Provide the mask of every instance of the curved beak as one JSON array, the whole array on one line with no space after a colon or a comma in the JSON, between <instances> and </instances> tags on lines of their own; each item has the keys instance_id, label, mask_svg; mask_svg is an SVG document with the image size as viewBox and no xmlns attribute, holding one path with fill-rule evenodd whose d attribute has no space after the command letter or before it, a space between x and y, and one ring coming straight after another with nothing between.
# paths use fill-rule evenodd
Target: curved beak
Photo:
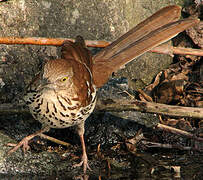
<instances>
[{"instance_id":1,"label":"curved beak","mask_svg":"<svg viewBox=\"0 0 203 180\"><path fill-rule=\"evenodd\" d=\"M56 85L52 83L47 79L44 79L44 78L40 80L39 90L40 89L55 89Z\"/></svg>"}]
</instances>

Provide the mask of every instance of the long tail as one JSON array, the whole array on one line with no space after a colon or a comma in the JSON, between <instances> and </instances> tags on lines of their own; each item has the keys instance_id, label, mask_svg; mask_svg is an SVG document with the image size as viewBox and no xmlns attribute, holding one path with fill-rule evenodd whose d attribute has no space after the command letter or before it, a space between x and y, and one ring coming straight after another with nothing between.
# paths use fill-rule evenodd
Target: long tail
<instances>
[{"instance_id":1,"label":"long tail","mask_svg":"<svg viewBox=\"0 0 203 180\"><path fill-rule=\"evenodd\" d=\"M198 23L200 19L190 19L178 20L180 16L181 8L178 6L169 6L160 10L142 22L122 36L101 51L93 57L93 75L94 81L96 86L99 87L103 86L108 80L112 73L122 68L126 64L144 53L177 35L177 34L194 25Z\"/></svg>"}]
</instances>

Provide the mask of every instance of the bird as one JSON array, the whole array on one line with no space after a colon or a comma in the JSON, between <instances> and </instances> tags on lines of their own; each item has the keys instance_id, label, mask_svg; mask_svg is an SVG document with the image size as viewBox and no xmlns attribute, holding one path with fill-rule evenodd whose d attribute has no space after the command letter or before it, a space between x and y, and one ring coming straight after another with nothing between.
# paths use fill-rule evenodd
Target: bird
<instances>
[{"instance_id":1,"label":"bird","mask_svg":"<svg viewBox=\"0 0 203 180\"><path fill-rule=\"evenodd\" d=\"M75 126L81 142L82 150L81 162L73 167L82 166L83 164L83 172L86 173L87 169L91 170L90 165L89 167L84 137L85 128L84 127L85 121L93 111L95 107L97 98L97 90L104 85L112 75L112 73L120 69L127 63L158 45L170 39L180 32L198 23L199 19L187 19L179 20L181 8L175 5L168 6L160 10L136 26L105 48L95 55L93 56L86 46L85 41L80 35L76 37L75 42L65 41L64 42L61 49L61 59L49 60L45 62L41 70L34 78L27 88L24 96L24 100L28 106L32 116L42 124L42 128L38 131L24 138L17 144L13 148L8 151L8 155L14 153L18 148L22 147L25 153L29 148L28 143L34 137L46 132L51 128L56 128L60 129Z\"/></svg>"}]
</instances>

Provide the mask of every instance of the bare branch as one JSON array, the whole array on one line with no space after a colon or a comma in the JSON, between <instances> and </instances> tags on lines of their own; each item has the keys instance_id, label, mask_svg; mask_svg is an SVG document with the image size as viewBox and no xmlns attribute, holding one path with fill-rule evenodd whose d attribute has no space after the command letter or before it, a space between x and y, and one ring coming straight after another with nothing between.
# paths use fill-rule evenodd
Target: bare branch
<instances>
[{"instance_id":1,"label":"bare branch","mask_svg":"<svg viewBox=\"0 0 203 180\"><path fill-rule=\"evenodd\" d=\"M182 136L186 136L186 137L194 139L199 141L203 141L203 138L194 136L193 134L186 131L175 128L162 124L158 123L158 125L156 127L157 129L169 132L174 134L178 134Z\"/></svg>"},{"instance_id":2,"label":"bare branch","mask_svg":"<svg viewBox=\"0 0 203 180\"><path fill-rule=\"evenodd\" d=\"M96 110L103 111L138 111L143 112L154 113L164 115L179 117L187 117L203 119L203 108L193 107L188 107L169 105L151 102L147 102L136 100L116 101L117 102L114 101L110 103L100 100L99 99L96 106ZM23 113L29 113L28 109L23 105L4 104L0 104L0 114L4 114Z\"/></svg>"},{"instance_id":3,"label":"bare branch","mask_svg":"<svg viewBox=\"0 0 203 180\"><path fill-rule=\"evenodd\" d=\"M98 110L109 111L133 111L131 110L138 111L152 113L156 113L158 114L171 116L180 117L187 117L198 118L203 119L203 108L191 107L186 107L170 105L163 104L151 102L147 102L136 100L125 101L127 102L121 101L122 102L117 101L110 104L106 104L101 101L97 103L96 109Z\"/></svg>"},{"instance_id":4,"label":"bare branch","mask_svg":"<svg viewBox=\"0 0 203 180\"><path fill-rule=\"evenodd\" d=\"M185 47L174 47L166 44L162 44L162 45L156 47L151 50L151 52L153 52L163 54L174 55L172 54L188 55L203 56L203 50L201 49L183 48Z\"/></svg>"},{"instance_id":5,"label":"bare branch","mask_svg":"<svg viewBox=\"0 0 203 180\"><path fill-rule=\"evenodd\" d=\"M74 39L68 38L50 38L32 37L25 38L13 37L0 37L0 44L21 44L40 45L44 45L61 46L65 40L67 40L73 42L74 42ZM151 50L151 52L153 52L163 54L174 55L172 54L190 55L203 56L203 50L199 49L186 48L180 47L174 47L169 45L163 44L161 45L156 47ZM94 47L103 48L108 46L111 42L107 41L97 40L86 40L86 45L89 47Z\"/></svg>"},{"instance_id":6,"label":"bare branch","mask_svg":"<svg viewBox=\"0 0 203 180\"><path fill-rule=\"evenodd\" d=\"M138 111L150 113L155 113L165 115L180 117L184 117L199 118L203 119L203 108L186 107L176 106L169 105L156 103L139 101L137 100L132 100L124 102L125 101L119 102L120 101L114 102L109 104L101 100L98 100L98 102L96 106L96 110L103 111ZM25 113L29 113L29 111L27 107L23 104L19 105L9 104L1 104L0 107L0 114L14 114ZM156 129L165 131L187 137L187 138L191 138L199 141L203 141L203 138L199 137L196 137L192 134L183 130L182 130L165 125L158 123L155 127ZM64 145L68 146L67 144ZM41 135L44 136L46 135Z\"/></svg>"},{"instance_id":7,"label":"bare branch","mask_svg":"<svg viewBox=\"0 0 203 180\"><path fill-rule=\"evenodd\" d=\"M72 42L76 41L74 39L64 38L51 38L33 37L22 38L16 37L0 37L0 44L23 44L40 45L48 45L57 46L61 46L65 40L67 40ZM98 47L102 48L107 46L111 43L107 41L99 41L87 40L85 41L87 45L87 46L92 47Z\"/></svg>"}]
</instances>

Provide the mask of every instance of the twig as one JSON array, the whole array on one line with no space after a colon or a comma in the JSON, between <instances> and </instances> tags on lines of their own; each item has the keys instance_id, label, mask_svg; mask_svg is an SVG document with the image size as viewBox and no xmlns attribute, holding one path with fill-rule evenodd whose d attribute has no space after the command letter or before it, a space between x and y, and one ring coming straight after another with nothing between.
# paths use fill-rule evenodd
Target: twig
<instances>
[{"instance_id":1,"label":"twig","mask_svg":"<svg viewBox=\"0 0 203 180\"><path fill-rule=\"evenodd\" d=\"M179 145L163 144L154 142L144 141L142 141L142 145L143 144L147 147L153 148L154 147L163 148L172 149L177 148L175 149L186 150L188 151L189 150L197 150L201 151L201 150L193 148L193 147L186 146L188 147L186 147Z\"/></svg>"},{"instance_id":2,"label":"twig","mask_svg":"<svg viewBox=\"0 0 203 180\"><path fill-rule=\"evenodd\" d=\"M57 139L44 134L43 134L38 135L42 138L46 139L55 143L63 145L67 147L69 147L71 144L68 143Z\"/></svg>"},{"instance_id":3,"label":"twig","mask_svg":"<svg viewBox=\"0 0 203 180\"><path fill-rule=\"evenodd\" d=\"M29 111L26 105L24 104L18 104L4 103L5 104L0 104L0 114L19 114L23 113L21 114L29 113Z\"/></svg>"},{"instance_id":4,"label":"twig","mask_svg":"<svg viewBox=\"0 0 203 180\"><path fill-rule=\"evenodd\" d=\"M174 55L172 54L188 55L203 56L203 50L199 49L186 48L182 47L174 47L169 45L163 44L161 45L156 47L151 50L151 52L153 52L163 54Z\"/></svg>"},{"instance_id":5,"label":"twig","mask_svg":"<svg viewBox=\"0 0 203 180\"><path fill-rule=\"evenodd\" d=\"M74 42L74 39L66 38L50 38L32 37L25 38L13 37L0 37L0 44L22 44L39 45L48 45L57 46L61 46L65 40L67 40L73 42ZM107 46L111 43L107 41L100 41L86 40L86 45L90 47L97 47L102 48Z\"/></svg>"},{"instance_id":6,"label":"twig","mask_svg":"<svg viewBox=\"0 0 203 180\"><path fill-rule=\"evenodd\" d=\"M44 45L61 46L65 40L67 40L73 42L74 42L74 39L68 38L50 38L32 37L25 38L13 37L0 37L0 44L21 44L40 45ZM175 47L163 44L161 45L156 47L151 50L151 52L153 52L163 54L174 55L172 54L190 55L203 56L203 50L199 49L186 48L180 47ZM108 46L111 42L107 41L98 40L86 40L86 45L89 47L94 47L103 48Z\"/></svg>"},{"instance_id":7,"label":"twig","mask_svg":"<svg viewBox=\"0 0 203 180\"><path fill-rule=\"evenodd\" d=\"M203 138L194 136L193 134L186 131L175 128L165 125L158 123L158 125L156 127L157 129L165 131L172 133L177 134L188 137L189 138L191 138L199 141L203 141Z\"/></svg>"}]
</instances>

